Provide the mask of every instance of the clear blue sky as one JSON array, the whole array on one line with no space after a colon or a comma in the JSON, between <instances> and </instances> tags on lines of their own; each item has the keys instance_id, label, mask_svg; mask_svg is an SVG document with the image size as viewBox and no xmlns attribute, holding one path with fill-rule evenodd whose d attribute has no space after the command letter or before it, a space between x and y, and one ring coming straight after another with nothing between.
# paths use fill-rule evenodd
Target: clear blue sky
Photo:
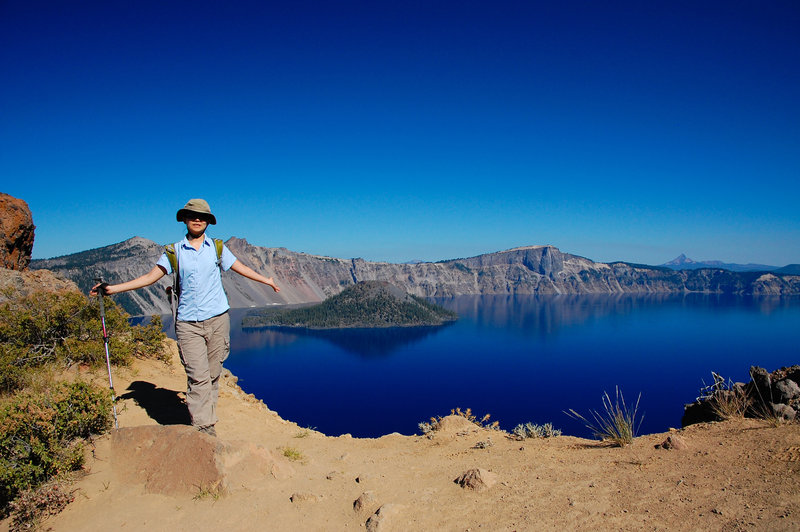
<instances>
[{"instance_id":1,"label":"clear blue sky","mask_svg":"<svg viewBox=\"0 0 800 532\"><path fill-rule=\"evenodd\" d=\"M346 2L94 1L0 0L0 190L28 201L37 227L34 258L44 258L111 244L138 235L166 244L183 236L174 214L190 197L206 197L220 222L211 235L245 237L253 244L331 256L396 262L464 257L525 245L546 244L599 261L621 260L659 265L683 252L693 258L781 265L800 261L800 1L784 1L481 2L473 1Z\"/></svg>"}]
</instances>

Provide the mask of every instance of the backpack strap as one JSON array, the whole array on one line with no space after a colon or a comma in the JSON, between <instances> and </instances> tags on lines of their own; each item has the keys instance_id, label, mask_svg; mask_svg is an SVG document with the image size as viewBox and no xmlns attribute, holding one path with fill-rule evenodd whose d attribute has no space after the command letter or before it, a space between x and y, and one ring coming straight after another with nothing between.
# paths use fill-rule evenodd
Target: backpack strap
<instances>
[{"instance_id":1,"label":"backpack strap","mask_svg":"<svg viewBox=\"0 0 800 532\"><path fill-rule=\"evenodd\" d=\"M167 257L173 272L173 282L172 286L166 288L168 299L170 303L173 320L173 324L177 326L177 310L178 298L180 294L179 267L175 244L169 244L164 246L164 251Z\"/></svg>"},{"instance_id":2,"label":"backpack strap","mask_svg":"<svg viewBox=\"0 0 800 532\"><path fill-rule=\"evenodd\" d=\"M164 247L164 251L168 259L173 272L173 290L176 295L180 295L179 268L178 258L176 250L176 244L169 244Z\"/></svg>"},{"instance_id":3,"label":"backpack strap","mask_svg":"<svg viewBox=\"0 0 800 532\"><path fill-rule=\"evenodd\" d=\"M222 262L223 240L215 238L213 241L215 245L217 259L216 264L222 272Z\"/></svg>"}]
</instances>

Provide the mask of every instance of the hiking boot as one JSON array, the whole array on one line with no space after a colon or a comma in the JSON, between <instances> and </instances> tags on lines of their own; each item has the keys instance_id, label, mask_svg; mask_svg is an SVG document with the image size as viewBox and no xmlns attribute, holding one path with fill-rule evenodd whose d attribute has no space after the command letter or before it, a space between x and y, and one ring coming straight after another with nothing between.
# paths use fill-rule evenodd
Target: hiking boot
<instances>
[{"instance_id":1,"label":"hiking boot","mask_svg":"<svg viewBox=\"0 0 800 532\"><path fill-rule=\"evenodd\" d=\"M211 425L203 427L198 427L198 431L213 437L217 437L216 431L214 425Z\"/></svg>"}]
</instances>

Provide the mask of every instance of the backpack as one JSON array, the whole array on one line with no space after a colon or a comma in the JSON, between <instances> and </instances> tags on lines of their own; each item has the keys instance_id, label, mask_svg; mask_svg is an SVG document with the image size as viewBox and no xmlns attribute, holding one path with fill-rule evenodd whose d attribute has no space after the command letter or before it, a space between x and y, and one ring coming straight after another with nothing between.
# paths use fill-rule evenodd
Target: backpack
<instances>
[{"instance_id":1,"label":"backpack","mask_svg":"<svg viewBox=\"0 0 800 532\"><path fill-rule=\"evenodd\" d=\"M171 307L173 319L173 323L177 325L177 308L181 290L180 287L180 278L178 258L176 251L176 247L177 243L173 244L164 245L164 251L167 257L173 272L173 282L172 287L168 286L166 290ZM223 240L215 238L213 240L216 252L216 265L222 272L222 260Z\"/></svg>"}]
</instances>

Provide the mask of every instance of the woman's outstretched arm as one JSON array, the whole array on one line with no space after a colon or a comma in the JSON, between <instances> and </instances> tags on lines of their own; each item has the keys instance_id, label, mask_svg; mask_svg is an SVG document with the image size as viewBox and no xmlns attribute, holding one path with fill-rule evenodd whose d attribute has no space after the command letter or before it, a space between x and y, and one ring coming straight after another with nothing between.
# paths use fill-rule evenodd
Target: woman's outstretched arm
<instances>
[{"instance_id":1,"label":"woman's outstretched arm","mask_svg":"<svg viewBox=\"0 0 800 532\"><path fill-rule=\"evenodd\" d=\"M272 277L267 278L256 272L251 268L245 265L237 259L231 267L231 270L247 278L266 285L270 286L275 292L279 292L280 290L274 282Z\"/></svg>"},{"instance_id":2,"label":"woman's outstretched arm","mask_svg":"<svg viewBox=\"0 0 800 532\"><path fill-rule=\"evenodd\" d=\"M155 266L151 271L144 275L127 282L114 285L105 285L105 294L108 295L142 288L153 284L163 277L166 273L163 268L159 266ZM99 283L90 290L90 295L94 296L98 295L100 283Z\"/></svg>"}]
</instances>

